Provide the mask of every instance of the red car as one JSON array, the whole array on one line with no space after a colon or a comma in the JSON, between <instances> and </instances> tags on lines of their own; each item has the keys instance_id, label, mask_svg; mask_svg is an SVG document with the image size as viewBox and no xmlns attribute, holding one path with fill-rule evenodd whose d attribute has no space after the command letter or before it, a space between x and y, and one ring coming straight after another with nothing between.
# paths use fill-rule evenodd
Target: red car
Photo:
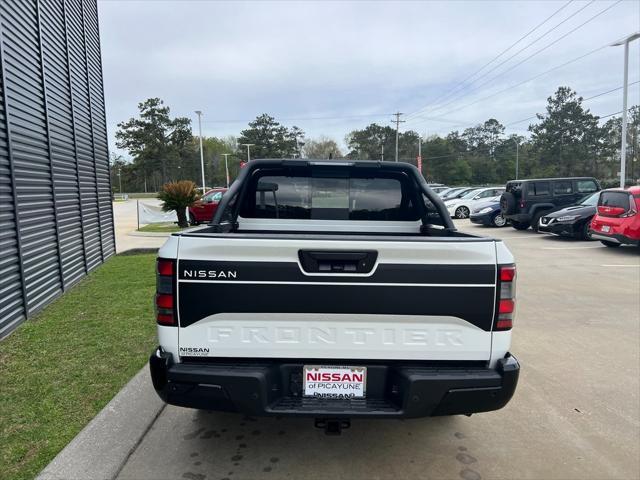
<instances>
[{"instance_id":1,"label":"red car","mask_svg":"<svg viewBox=\"0 0 640 480\"><path fill-rule=\"evenodd\" d=\"M203 222L209 222L211 221L221 199L223 195L227 190L226 188L215 188L208 191L201 199L197 201L191 206L190 206L188 211L189 221L193 226Z\"/></svg>"},{"instance_id":2,"label":"red car","mask_svg":"<svg viewBox=\"0 0 640 480\"><path fill-rule=\"evenodd\" d=\"M640 246L640 186L634 186L627 189L609 189L601 192L598 203L597 212L590 225L590 232L593 239L599 240L608 247L618 247L622 245L629 245Z\"/></svg>"}]
</instances>

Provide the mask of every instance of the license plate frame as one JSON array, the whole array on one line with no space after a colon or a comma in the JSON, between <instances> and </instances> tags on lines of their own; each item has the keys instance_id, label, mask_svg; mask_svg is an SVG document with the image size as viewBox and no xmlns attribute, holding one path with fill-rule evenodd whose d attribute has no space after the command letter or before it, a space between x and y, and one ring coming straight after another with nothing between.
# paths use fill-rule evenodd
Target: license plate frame
<instances>
[{"instance_id":1,"label":"license plate frame","mask_svg":"<svg viewBox=\"0 0 640 480\"><path fill-rule=\"evenodd\" d=\"M367 367L361 366L329 365L303 365L303 385L302 392L304 397L310 397L328 399L348 399L353 398L362 399L366 398L367 371Z\"/></svg>"}]
</instances>

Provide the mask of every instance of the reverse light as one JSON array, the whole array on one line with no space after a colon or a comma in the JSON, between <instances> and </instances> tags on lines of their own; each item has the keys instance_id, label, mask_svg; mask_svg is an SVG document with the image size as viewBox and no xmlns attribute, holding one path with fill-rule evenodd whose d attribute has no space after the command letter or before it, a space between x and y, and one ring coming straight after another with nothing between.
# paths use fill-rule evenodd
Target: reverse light
<instances>
[{"instance_id":1,"label":"reverse light","mask_svg":"<svg viewBox=\"0 0 640 480\"><path fill-rule=\"evenodd\" d=\"M493 331L501 331L510 330L513 325L513 318L515 310L515 292L516 270L515 265L500 265L498 273L498 291L497 306Z\"/></svg>"}]
</instances>

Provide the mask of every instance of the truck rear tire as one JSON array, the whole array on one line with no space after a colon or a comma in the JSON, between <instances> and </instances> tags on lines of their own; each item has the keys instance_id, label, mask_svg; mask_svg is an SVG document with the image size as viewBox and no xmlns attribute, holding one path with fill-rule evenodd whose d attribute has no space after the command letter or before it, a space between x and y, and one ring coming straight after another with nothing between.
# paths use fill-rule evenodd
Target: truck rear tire
<instances>
[{"instance_id":1,"label":"truck rear tire","mask_svg":"<svg viewBox=\"0 0 640 480\"><path fill-rule=\"evenodd\" d=\"M538 232L539 223L540 219L544 214L544 212L540 212L542 213L535 214L532 219L531 222L531 228L536 232Z\"/></svg>"},{"instance_id":2,"label":"truck rear tire","mask_svg":"<svg viewBox=\"0 0 640 480\"><path fill-rule=\"evenodd\" d=\"M511 223L512 227L516 229L517 230L526 230L529 228L530 224L525 222L516 222L512 221Z\"/></svg>"}]
</instances>

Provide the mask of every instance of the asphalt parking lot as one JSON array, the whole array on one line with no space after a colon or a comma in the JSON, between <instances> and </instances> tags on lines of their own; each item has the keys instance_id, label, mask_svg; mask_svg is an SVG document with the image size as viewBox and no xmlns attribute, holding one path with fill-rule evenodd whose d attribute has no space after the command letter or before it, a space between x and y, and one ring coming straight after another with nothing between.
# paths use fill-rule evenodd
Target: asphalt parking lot
<instances>
[{"instance_id":1,"label":"asphalt parking lot","mask_svg":"<svg viewBox=\"0 0 640 480\"><path fill-rule=\"evenodd\" d=\"M456 221L461 230L503 238L518 262L517 311L512 349L522 365L519 385L514 397L504 410L467 417L432 418L403 421L357 420L340 436L332 437L313 427L312 419L248 418L238 415L166 407L120 472L119 479L183 478L190 480L278 478L338 479L437 478L470 480L527 478L640 479L640 256L635 248L610 249L597 242L579 242L505 228L499 230L473 226L467 221Z\"/></svg>"}]
</instances>

